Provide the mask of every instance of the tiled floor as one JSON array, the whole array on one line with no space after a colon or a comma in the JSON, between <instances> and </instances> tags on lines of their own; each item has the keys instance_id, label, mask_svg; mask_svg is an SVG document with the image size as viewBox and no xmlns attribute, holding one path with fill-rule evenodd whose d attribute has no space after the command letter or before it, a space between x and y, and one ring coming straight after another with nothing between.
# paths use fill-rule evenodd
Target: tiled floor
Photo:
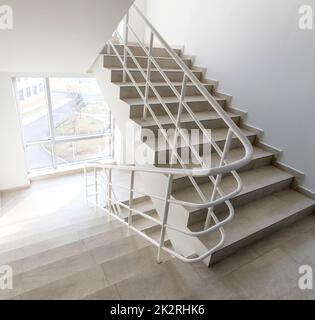
<instances>
[{"instance_id":1,"label":"tiled floor","mask_svg":"<svg viewBox=\"0 0 315 320\"><path fill-rule=\"evenodd\" d=\"M311 265L315 269L315 215L311 215L289 227L240 251L209 269L202 264L185 264L168 257L163 264L156 264L154 258L156 253L154 248L142 245L143 240L135 235L111 246L109 242L114 239L101 238L97 236L99 226L93 227L86 231L66 229L64 237L69 237L69 244L62 247L63 255L68 251L75 254L58 262L56 256L62 253L54 248L38 256L36 260L28 258L18 260L15 267L19 274L17 281L21 281L27 290L12 296L17 299L37 299L41 298L60 299L229 299L315 299L315 290L302 291L298 288L299 266L304 264ZM2 201L3 208L0 214L0 249L5 248L5 244L1 244L2 237L13 240L16 234L30 232L25 226L31 221L39 220L39 229L34 230L35 234L50 232L56 228L56 235L60 231L59 227L85 217L97 217L93 210L88 210L84 202L84 188L82 175L75 175L34 182L30 189L3 194ZM35 247L27 246L28 254L35 254L39 250L38 243ZM26 287L35 282L46 284L28 291ZM118 238L124 235L124 230L116 226L117 230L115 234ZM130 254L129 246L132 246L138 250ZM54 276L59 272L64 275L63 279ZM41 268L33 269L34 263ZM68 240L60 237L59 242ZM54 221L53 227L49 221ZM25 249L21 254L25 254Z\"/></svg>"}]
</instances>

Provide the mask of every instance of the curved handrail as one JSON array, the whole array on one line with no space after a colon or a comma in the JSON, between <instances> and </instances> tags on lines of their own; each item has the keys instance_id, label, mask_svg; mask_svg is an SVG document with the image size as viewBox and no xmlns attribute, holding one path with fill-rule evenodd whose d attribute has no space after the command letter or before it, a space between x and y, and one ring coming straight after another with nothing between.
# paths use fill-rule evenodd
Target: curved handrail
<instances>
[{"instance_id":1,"label":"curved handrail","mask_svg":"<svg viewBox=\"0 0 315 320\"><path fill-rule=\"evenodd\" d=\"M199 80L182 60L177 54L168 44L135 4L134 3L133 7L144 21L146 25L165 48L168 52L185 74L189 77L192 82L199 90L205 98L209 101L211 105L218 114L233 132L236 136L241 142L245 150L245 155L242 159L235 162L229 166L230 171L238 169L246 165L251 161L253 154L253 148L251 144L245 135L226 113L211 94L204 87Z\"/></svg>"},{"instance_id":2,"label":"curved handrail","mask_svg":"<svg viewBox=\"0 0 315 320\"><path fill-rule=\"evenodd\" d=\"M85 168L85 174L88 168L94 169L95 183L96 205L98 205L98 191L97 170L100 169L109 174L107 178L108 194L107 198L108 204L106 211L120 221L128 225L131 229L140 234L159 248L158 259L160 261L160 252L163 250L186 262L194 262L204 260L224 244L226 236L223 226L234 218L234 209L230 200L242 190L242 181L236 170L246 165L251 161L253 153L252 145L246 136L220 105L215 98L205 87L178 55L168 44L143 14L136 5L132 5L151 32L150 47L149 49L143 44L129 23L127 14L125 20L125 34L124 39L117 33L123 42L124 55L123 59L112 41L108 40L108 47L113 50L123 68L123 83L129 77L137 93L143 102L145 114L148 109L153 119L172 149L172 156L179 161L181 168L147 166L106 164L97 162L88 164ZM185 100L187 80L192 83L228 128L223 151L207 131L203 123L199 120ZM167 229L192 237L200 237L217 230L221 235L220 241L212 246L212 248L196 258L188 258L165 246L165 233ZM180 132L180 120L184 107L197 127L204 134L219 156L220 161L217 167L205 166L202 160L183 132ZM180 205L186 207L192 207L196 209L208 209L207 217L204 231L193 231L168 223L169 205ZM154 36L159 41L183 73L182 93L179 92L152 55ZM163 174L168 178L166 197L143 193L134 187L135 172ZM171 194L174 176L182 176L188 177L201 199L203 203L195 203L172 198ZM153 199L164 201L164 209L163 222L151 217L147 214L133 208L133 194L147 195ZM151 65L153 65L173 92L179 103L177 118L172 114L163 98L153 84L150 77ZM130 187L117 186L130 192L129 206L116 200L115 192L111 189L116 185L111 182L111 173L113 169L129 172L131 176ZM148 102L149 90L151 90L166 112L176 129L172 144L162 125ZM156 241L149 236L132 225L132 211L161 226L160 240ZM176 150L178 148L176 140L178 135L182 137L201 167L197 168L187 168ZM143 69L128 46L128 29L132 32L138 41L148 60L147 71ZM238 139L246 152L241 159L229 163L226 159L234 136ZM220 186L222 175L231 173L236 182L236 186L229 194L224 194ZM194 177L208 177L213 185L211 200L207 197L195 181ZM128 58L129 56L146 82L145 94L143 93L128 66ZM228 214L221 222L216 216L214 208L223 203L227 206ZM120 206L129 210L128 223L120 217ZM211 217L214 223L210 226ZM88 194L86 181L86 195Z\"/></svg>"}]
</instances>

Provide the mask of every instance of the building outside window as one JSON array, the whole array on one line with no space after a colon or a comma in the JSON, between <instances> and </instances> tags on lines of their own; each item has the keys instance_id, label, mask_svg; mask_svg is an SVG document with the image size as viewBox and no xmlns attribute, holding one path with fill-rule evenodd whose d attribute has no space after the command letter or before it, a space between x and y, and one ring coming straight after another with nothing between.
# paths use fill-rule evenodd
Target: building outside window
<instances>
[{"instance_id":1,"label":"building outside window","mask_svg":"<svg viewBox=\"0 0 315 320\"><path fill-rule=\"evenodd\" d=\"M31 91L30 87L27 87L26 90L26 95L28 99L31 95Z\"/></svg>"},{"instance_id":2,"label":"building outside window","mask_svg":"<svg viewBox=\"0 0 315 320\"><path fill-rule=\"evenodd\" d=\"M33 85L33 95L37 95L37 90L38 92L36 84L34 87Z\"/></svg>"},{"instance_id":3,"label":"building outside window","mask_svg":"<svg viewBox=\"0 0 315 320\"><path fill-rule=\"evenodd\" d=\"M113 120L95 79L85 78L29 78L25 80L20 78L15 81L23 128L23 133L27 156L29 171L41 169L55 169L61 166L98 159L112 159L113 155ZM26 91L30 84L39 88L38 94L23 100L20 93L23 87L27 86ZM42 87L43 94L40 93Z\"/></svg>"},{"instance_id":4,"label":"building outside window","mask_svg":"<svg viewBox=\"0 0 315 320\"><path fill-rule=\"evenodd\" d=\"M19 98L19 100L22 100L20 101L24 100L24 91L23 90L19 90L18 92Z\"/></svg>"}]
</instances>

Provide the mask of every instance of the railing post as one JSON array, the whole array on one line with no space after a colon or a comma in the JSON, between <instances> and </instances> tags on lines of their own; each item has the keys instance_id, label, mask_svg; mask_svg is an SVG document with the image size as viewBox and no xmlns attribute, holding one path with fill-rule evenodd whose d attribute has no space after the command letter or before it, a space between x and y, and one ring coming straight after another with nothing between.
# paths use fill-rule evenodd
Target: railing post
<instances>
[{"instance_id":1,"label":"railing post","mask_svg":"<svg viewBox=\"0 0 315 320\"><path fill-rule=\"evenodd\" d=\"M127 51L126 47L128 46L128 30L129 16L129 12L128 12L125 17L124 20L124 33L123 37L124 43L124 60L123 79L123 83L127 82L126 81L127 74L126 73L127 63L128 65L127 56Z\"/></svg>"},{"instance_id":2,"label":"railing post","mask_svg":"<svg viewBox=\"0 0 315 320\"><path fill-rule=\"evenodd\" d=\"M97 168L94 168L94 175L95 191L95 212L97 211L98 201L98 181L97 172Z\"/></svg>"},{"instance_id":3,"label":"railing post","mask_svg":"<svg viewBox=\"0 0 315 320\"><path fill-rule=\"evenodd\" d=\"M143 112L143 120L146 120L147 116L147 108L146 106L148 102L150 89L149 83L151 80L151 60L152 52L153 48L154 36L153 32L151 32L150 36L149 53L147 63L147 75L146 79L145 96L145 102Z\"/></svg>"},{"instance_id":4,"label":"railing post","mask_svg":"<svg viewBox=\"0 0 315 320\"><path fill-rule=\"evenodd\" d=\"M107 203L109 213L108 216L109 220L110 218L111 206L111 202L112 186L112 171L111 167L108 171L108 187L107 185L108 199L107 198L108 205Z\"/></svg>"},{"instance_id":5,"label":"railing post","mask_svg":"<svg viewBox=\"0 0 315 320\"><path fill-rule=\"evenodd\" d=\"M182 129L181 128L180 124L183 110L183 103L186 95L187 83L188 79L186 75L187 74L184 74L183 79L181 93L180 99L178 107L177 117L175 126L175 130L173 143L172 148L172 153L170 161L170 165L171 163L172 165L175 160L175 154L177 147L178 130Z\"/></svg>"},{"instance_id":6,"label":"railing post","mask_svg":"<svg viewBox=\"0 0 315 320\"><path fill-rule=\"evenodd\" d=\"M233 136L233 131L230 129L229 128L227 136L226 141L223 152L221 157L219 166L222 167L228 155L230 148ZM212 195L211 197L211 201L214 201L216 197L218 187L221 182L222 178L222 174L218 174L220 175L217 175L213 189ZM204 227L205 230L209 228L210 227L211 217L213 213L213 207L212 207L208 209L208 215L207 213L206 221Z\"/></svg>"},{"instance_id":7,"label":"railing post","mask_svg":"<svg viewBox=\"0 0 315 320\"><path fill-rule=\"evenodd\" d=\"M87 205L88 203L88 182L87 173L87 169L88 168L84 167L84 173L85 189L85 199Z\"/></svg>"},{"instance_id":8,"label":"railing post","mask_svg":"<svg viewBox=\"0 0 315 320\"><path fill-rule=\"evenodd\" d=\"M173 176L174 175L170 174L168 176L167 188L166 192L165 199L164 213L161 227L161 231L159 245L157 257L157 262L160 263L161 263L161 252L163 245L164 247L165 239L166 225L168 220L168 216L169 212L170 202L169 202L171 194L173 183Z\"/></svg>"},{"instance_id":9,"label":"railing post","mask_svg":"<svg viewBox=\"0 0 315 320\"><path fill-rule=\"evenodd\" d=\"M131 210L133 206L133 199L134 191L133 193L134 185L134 178L135 172L133 171L131 171L130 182L130 188L129 205L128 222L128 224L129 228L132 224L132 210Z\"/></svg>"}]
</instances>

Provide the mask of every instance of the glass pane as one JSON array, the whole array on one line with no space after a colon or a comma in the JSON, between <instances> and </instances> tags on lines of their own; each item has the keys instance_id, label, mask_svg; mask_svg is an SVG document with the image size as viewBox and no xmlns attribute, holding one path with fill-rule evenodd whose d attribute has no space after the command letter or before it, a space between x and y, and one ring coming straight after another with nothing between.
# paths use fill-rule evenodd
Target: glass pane
<instances>
[{"instance_id":1,"label":"glass pane","mask_svg":"<svg viewBox=\"0 0 315 320\"><path fill-rule=\"evenodd\" d=\"M73 142L64 142L56 144L56 153L58 160L58 165L63 165L69 163L79 162L84 160L88 160L98 158L105 158L110 157L111 151L111 137L105 137L103 138L92 139Z\"/></svg>"},{"instance_id":2,"label":"glass pane","mask_svg":"<svg viewBox=\"0 0 315 320\"><path fill-rule=\"evenodd\" d=\"M56 134L57 137L74 136L78 136L92 134L101 134L110 131L110 115L101 92L95 79L89 78L51 78L50 83L53 111L53 115Z\"/></svg>"},{"instance_id":3,"label":"glass pane","mask_svg":"<svg viewBox=\"0 0 315 320\"><path fill-rule=\"evenodd\" d=\"M30 170L42 169L47 168L52 168L52 152L51 145L49 144L45 144L41 145L37 145L27 146L27 154L29 169Z\"/></svg>"},{"instance_id":4,"label":"glass pane","mask_svg":"<svg viewBox=\"0 0 315 320\"><path fill-rule=\"evenodd\" d=\"M24 137L25 141L28 142L44 140L48 139L50 135L48 117L48 112L46 95L45 88L45 82L44 78L16 78L17 93L17 97L21 115Z\"/></svg>"}]
</instances>

